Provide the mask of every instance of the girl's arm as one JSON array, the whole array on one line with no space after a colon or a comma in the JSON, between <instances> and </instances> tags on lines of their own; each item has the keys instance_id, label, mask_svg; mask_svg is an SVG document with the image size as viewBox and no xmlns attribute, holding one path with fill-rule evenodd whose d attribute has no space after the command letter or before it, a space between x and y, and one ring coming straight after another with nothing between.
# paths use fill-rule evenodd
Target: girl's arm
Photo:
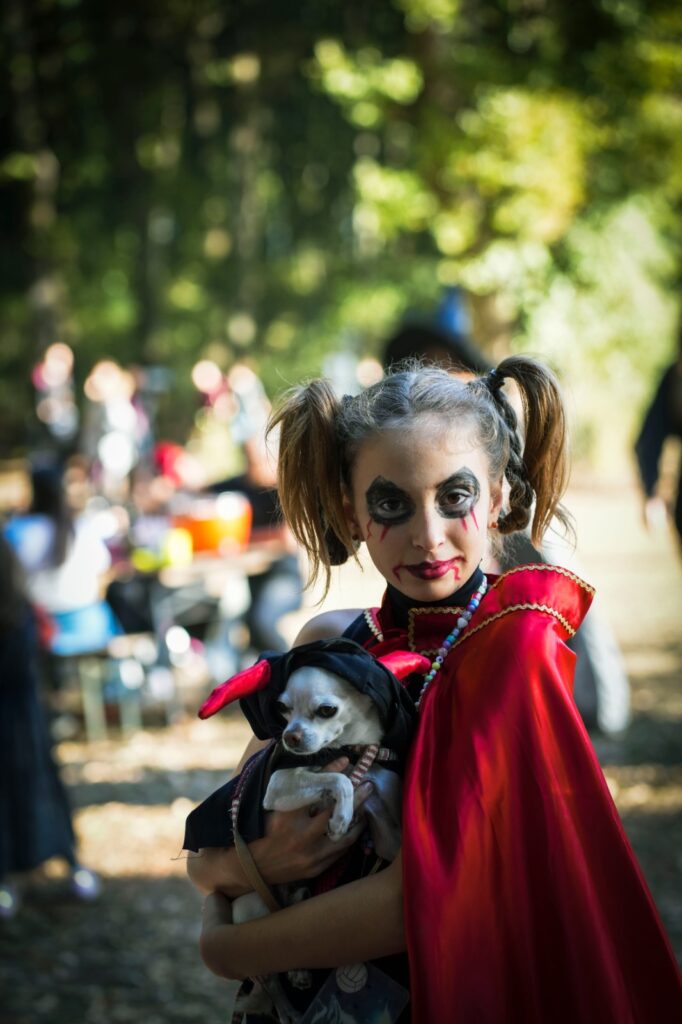
<instances>
[{"instance_id":1,"label":"girl's arm","mask_svg":"<svg viewBox=\"0 0 682 1024\"><path fill-rule=\"evenodd\" d=\"M205 902L200 949L205 964L215 974L228 978L241 978L299 968L328 968L401 952L405 947L402 904L402 865L399 856L386 870L287 908L275 914L240 925L232 925L229 901L219 894L210 895Z\"/></svg>"}]
</instances>

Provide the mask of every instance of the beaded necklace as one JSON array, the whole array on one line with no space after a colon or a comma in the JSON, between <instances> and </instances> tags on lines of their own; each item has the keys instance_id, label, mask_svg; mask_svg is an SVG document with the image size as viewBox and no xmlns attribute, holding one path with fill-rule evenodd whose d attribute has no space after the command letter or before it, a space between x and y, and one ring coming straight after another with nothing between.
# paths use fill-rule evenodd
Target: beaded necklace
<instances>
[{"instance_id":1,"label":"beaded necklace","mask_svg":"<svg viewBox=\"0 0 682 1024\"><path fill-rule=\"evenodd\" d=\"M457 619L455 626L443 640L429 671L426 676L416 703L418 709L428 688L441 669L444 662L452 647L468 624L479 605L488 587L488 580L484 577L481 583L470 599L466 608ZM382 642L384 638L383 633L374 621L369 610L366 609L363 614L369 629L378 641Z\"/></svg>"}]
</instances>

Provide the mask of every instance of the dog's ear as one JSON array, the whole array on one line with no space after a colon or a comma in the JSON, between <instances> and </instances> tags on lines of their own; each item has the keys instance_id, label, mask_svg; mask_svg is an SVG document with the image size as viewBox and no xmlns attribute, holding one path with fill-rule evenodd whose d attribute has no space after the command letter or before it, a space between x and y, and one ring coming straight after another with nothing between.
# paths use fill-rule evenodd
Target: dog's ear
<instances>
[{"instance_id":1,"label":"dog's ear","mask_svg":"<svg viewBox=\"0 0 682 1024\"><path fill-rule=\"evenodd\" d=\"M202 720L211 716L233 701L250 695L266 687L271 677L271 667L269 662L264 659L235 675L214 689L199 710L198 715Z\"/></svg>"},{"instance_id":2,"label":"dog's ear","mask_svg":"<svg viewBox=\"0 0 682 1024\"><path fill-rule=\"evenodd\" d=\"M412 673L420 673L425 674L431 669L431 661L426 657L416 652L404 651L394 651L378 658L377 661L389 670L400 680L405 678Z\"/></svg>"}]
</instances>

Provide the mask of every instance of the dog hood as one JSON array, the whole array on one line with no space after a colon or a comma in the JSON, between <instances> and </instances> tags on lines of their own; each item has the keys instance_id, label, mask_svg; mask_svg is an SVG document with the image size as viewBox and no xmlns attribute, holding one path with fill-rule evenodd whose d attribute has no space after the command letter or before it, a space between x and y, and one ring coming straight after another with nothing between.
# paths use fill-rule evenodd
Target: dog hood
<instances>
[{"instance_id":1,"label":"dog hood","mask_svg":"<svg viewBox=\"0 0 682 1024\"><path fill-rule=\"evenodd\" d=\"M284 654L265 652L255 666L240 673L215 689L199 711L200 717L207 717L227 704L237 699L256 736L260 739L280 738L286 723L275 707L291 675L296 669L306 666L319 667L345 679L361 693L369 696L376 705L384 733L381 742L402 757L406 753L416 724L417 714L414 702L395 674L387 665L391 664L401 676L414 672L426 672L430 666L429 660L409 652L397 652L384 664L355 642L346 638L334 638L314 642L296 647Z\"/></svg>"}]
</instances>

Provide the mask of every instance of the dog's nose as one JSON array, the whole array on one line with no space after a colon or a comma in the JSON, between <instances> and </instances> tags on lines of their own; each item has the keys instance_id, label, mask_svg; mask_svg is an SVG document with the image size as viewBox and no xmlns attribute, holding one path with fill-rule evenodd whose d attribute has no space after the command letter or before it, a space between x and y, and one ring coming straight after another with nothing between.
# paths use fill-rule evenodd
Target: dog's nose
<instances>
[{"instance_id":1,"label":"dog's nose","mask_svg":"<svg viewBox=\"0 0 682 1024\"><path fill-rule=\"evenodd\" d=\"M286 730L284 733L283 738L286 744L291 748L295 748L299 746L301 742L302 736L301 732L297 730Z\"/></svg>"}]
</instances>

